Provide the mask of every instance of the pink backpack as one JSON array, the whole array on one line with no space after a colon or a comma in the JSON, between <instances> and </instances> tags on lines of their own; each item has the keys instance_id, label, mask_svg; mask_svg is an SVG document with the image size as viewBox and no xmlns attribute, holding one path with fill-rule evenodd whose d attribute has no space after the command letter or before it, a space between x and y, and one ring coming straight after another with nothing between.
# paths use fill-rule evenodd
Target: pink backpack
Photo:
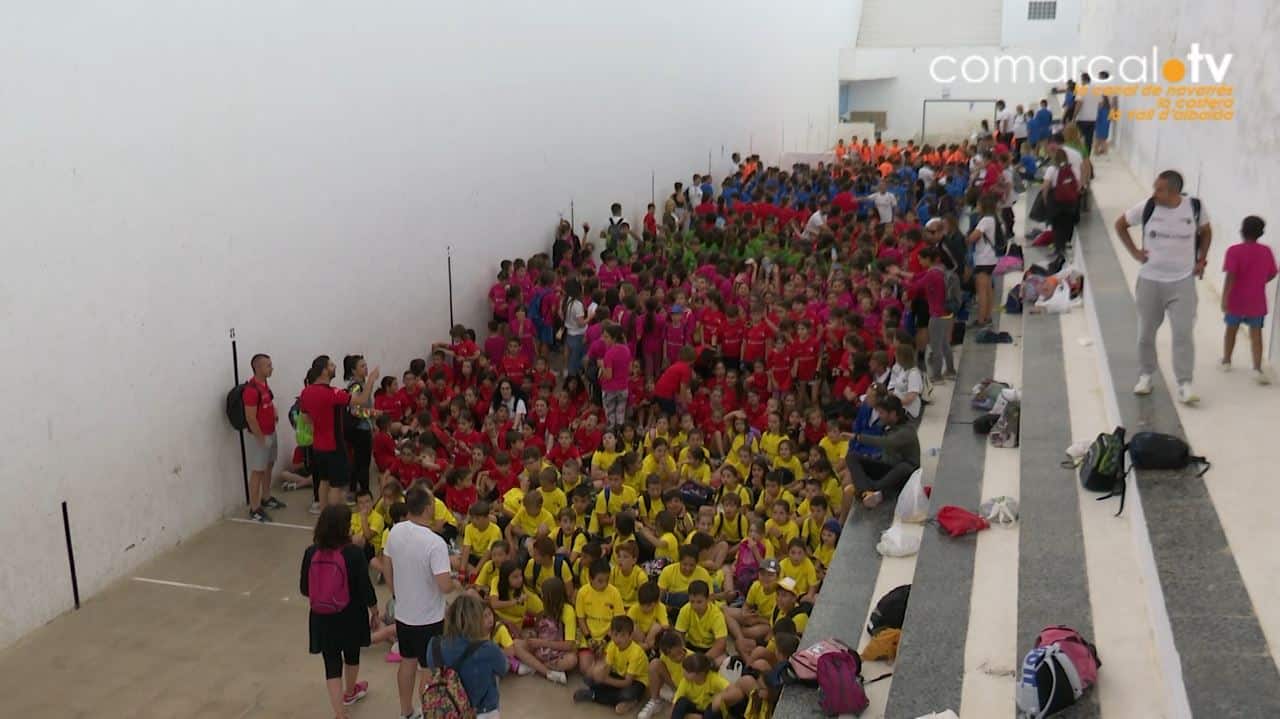
<instances>
[{"instance_id":1,"label":"pink backpack","mask_svg":"<svg viewBox=\"0 0 1280 719\"><path fill-rule=\"evenodd\" d=\"M751 539L744 539L738 546L734 563L734 586L745 595L746 591L758 577L760 565L747 546Z\"/></svg>"},{"instance_id":2,"label":"pink backpack","mask_svg":"<svg viewBox=\"0 0 1280 719\"><path fill-rule=\"evenodd\" d=\"M308 595L311 609L315 614L328 615L338 614L350 604L350 594L346 563L340 549L318 549L313 553L308 571Z\"/></svg>"},{"instance_id":3,"label":"pink backpack","mask_svg":"<svg viewBox=\"0 0 1280 719\"><path fill-rule=\"evenodd\" d=\"M819 699L821 710L829 716L844 714L860 714L869 706L869 700L863 687L861 672L861 662L857 653L850 651L836 651L823 654L817 660L817 680L820 692Z\"/></svg>"}]
</instances>

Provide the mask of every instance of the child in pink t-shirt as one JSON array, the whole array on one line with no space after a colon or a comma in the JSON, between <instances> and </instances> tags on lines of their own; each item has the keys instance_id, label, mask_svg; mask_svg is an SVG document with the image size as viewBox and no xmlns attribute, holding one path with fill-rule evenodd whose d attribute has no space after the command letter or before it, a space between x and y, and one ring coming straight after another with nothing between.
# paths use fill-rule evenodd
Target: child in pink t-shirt
<instances>
[{"instance_id":1,"label":"child in pink t-shirt","mask_svg":"<svg viewBox=\"0 0 1280 719\"><path fill-rule=\"evenodd\" d=\"M1277 265L1271 249L1258 241L1265 229L1265 222L1258 216L1248 216L1243 220L1240 232L1243 241L1227 249L1224 263L1225 281L1223 287L1222 310L1225 316L1224 356L1221 362L1224 370L1229 370L1237 333L1241 323L1249 328L1255 382L1264 385L1270 383L1270 378L1262 365L1262 329L1267 311L1265 286L1277 275Z\"/></svg>"}]
</instances>

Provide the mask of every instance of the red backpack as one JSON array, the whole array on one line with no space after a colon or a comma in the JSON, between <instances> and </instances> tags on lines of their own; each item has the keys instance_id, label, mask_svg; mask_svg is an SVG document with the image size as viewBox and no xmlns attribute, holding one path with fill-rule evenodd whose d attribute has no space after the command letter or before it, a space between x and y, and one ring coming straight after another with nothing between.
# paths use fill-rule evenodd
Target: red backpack
<instances>
[{"instance_id":1,"label":"red backpack","mask_svg":"<svg viewBox=\"0 0 1280 719\"><path fill-rule=\"evenodd\" d=\"M1066 206L1073 206L1078 202L1080 194L1079 180L1075 175L1069 163L1060 167L1052 189L1052 197L1054 204Z\"/></svg>"},{"instance_id":2,"label":"red backpack","mask_svg":"<svg viewBox=\"0 0 1280 719\"><path fill-rule=\"evenodd\" d=\"M957 537L987 529L990 525L988 521L981 516L965 509L952 505L946 505L939 509L936 519L939 530L953 537Z\"/></svg>"},{"instance_id":3,"label":"red backpack","mask_svg":"<svg viewBox=\"0 0 1280 719\"><path fill-rule=\"evenodd\" d=\"M350 604L350 594L346 562L340 549L319 549L313 553L308 571L308 594L311 610L317 614L326 615L338 614Z\"/></svg>"},{"instance_id":4,"label":"red backpack","mask_svg":"<svg viewBox=\"0 0 1280 719\"><path fill-rule=\"evenodd\" d=\"M861 714L870 704L864 689L861 674L861 661L858 654L852 651L836 651L824 653L817 660L817 680L820 692L819 697L820 707L825 714L832 716L843 714Z\"/></svg>"}]
</instances>

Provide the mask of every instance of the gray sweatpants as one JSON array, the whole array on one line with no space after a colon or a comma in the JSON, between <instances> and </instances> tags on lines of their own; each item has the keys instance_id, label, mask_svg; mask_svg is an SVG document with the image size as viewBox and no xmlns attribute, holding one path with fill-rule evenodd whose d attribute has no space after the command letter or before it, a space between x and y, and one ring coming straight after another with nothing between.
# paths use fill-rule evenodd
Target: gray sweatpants
<instances>
[{"instance_id":1,"label":"gray sweatpants","mask_svg":"<svg viewBox=\"0 0 1280 719\"><path fill-rule=\"evenodd\" d=\"M1141 374L1154 375L1158 369L1155 342L1157 331L1168 315L1171 324L1174 377L1179 384L1192 381L1195 362L1195 347L1193 333L1197 310L1196 279L1193 275L1175 282L1162 282L1141 278L1137 280L1135 294L1138 316L1138 340L1139 370Z\"/></svg>"},{"instance_id":2,"label":"gray sweatpants","mask_svg":"<svg viewBox=\"0 0 1280 719\"><path fill-rule=\"evenodd\" d=\"M955 364L951 341L952 332L955 319L953 315L944 317L931 317L928 326L928 345L927 363L930 380L936 380L942 376L944 364L946 372L955 373Z\"/></svg>"}]
</instances>

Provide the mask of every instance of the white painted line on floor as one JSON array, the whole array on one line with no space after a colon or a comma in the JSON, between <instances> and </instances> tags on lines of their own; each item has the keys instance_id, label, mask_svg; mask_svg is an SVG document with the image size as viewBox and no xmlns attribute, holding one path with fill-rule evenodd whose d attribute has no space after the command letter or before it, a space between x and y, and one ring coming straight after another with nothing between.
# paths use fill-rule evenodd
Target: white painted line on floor
<instances>
[{"instance_id":1,"label":"white painted line on floor","mask_svg":"<svg viewBox=\"0 0 1280 719\"><path fill-rule=\"evenodd\" d=\"M165 580L154 579L139 577L132 577L133 581L197 590L209 592L218 592L223 591L219 588L206 586Z\"/></svg>"},{"instance_id":2,"label":"white painted line on floor","mask_svg":"<svg viewBox=\"0 0 1280 719\"><path fill-rule=\"evenodd\" d=\"M242 518L226 518L226 521L236 522L255 525L266 526L272 526L286 528L297 529L309 531L313 531L314 527L309 526L278 522L260 522L253 520Z\"/></svg>"}]
</instances>

